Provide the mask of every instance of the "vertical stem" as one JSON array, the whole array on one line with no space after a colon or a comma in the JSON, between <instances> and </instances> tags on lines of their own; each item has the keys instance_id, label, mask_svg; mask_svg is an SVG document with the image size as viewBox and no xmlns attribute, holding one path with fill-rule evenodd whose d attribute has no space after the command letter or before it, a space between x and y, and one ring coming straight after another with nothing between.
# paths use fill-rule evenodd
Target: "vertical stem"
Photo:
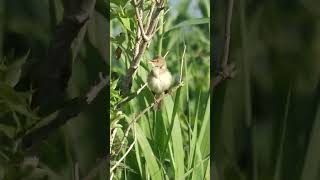
<instances>
[{"instance_id":1,"label":"vertical stem","mask_svg":"<svg viewBox=\"0 0 320 180\"><path fill-rule=\"evenodd\" d=\"M233 0L229 0L228 5L228 10L226 18L225 29L225 42L223 58L222 64L222 68L226 67L228 61L229 55L230 38L231 28L232 15L233 9Z\"/></svg>"},{"instance_id":2,"label":"vertical stem","mask_svg":"<svg viewBox=\"0 0 320 180\"><path fill-rule=\"evenodd\" d=\"M52 35L54 33L56 25L57 25L57 18L56 7L55 0L49 0L49 7L50 23Z\"/></svg>"},{"instance_id":3,"label":"vertical stem","mask_svg":"<svg viewBox=\"0 0 320 180\"><path fill-rule=\"evenodd\" d=\"M276 162L275 169L274 180L280 180L281 178L282 158L283 159L284 146L287 132L287 122L289 110L291 97L291 90L292 90L291 86L290 86L286 100L286 102L284 116L282 130L281 138L280 143L277 160Z\"/></svg>"},{"instance_id":4,"label":"vertical stem","mask_svg":"<svg viewBox=\"0 0 320 180\"><path fill-rule=\"evenodd\" d=\"M74 165L74 180L79 180L80 179L79 174L79 166L78 162L75 162Z\"/></svg>"},{"instance_id":5,"label":"vertical stem","mask_svg":"<svg viewBox=\"0 0 320 180\"><path fill-rule=\"evenodd\" d=\"M5 15L6 15L5 10L5 0L0 0L0 58L4 57L3 56L3 46L4 36L5 18L6 20Z\"/></svg>"},{"instance_id":6,"label":"vertical stem","mask_svg":"<svg viewBox=\"0 0 320 180\"><path fill-rule=\"evenodd\" d=\"M159 43L158 55L161 56L162 52L163 37L164 28L163 19L164 16L163 11L160 13L160 23L159 21L160 27L159 32L160 36Z\"/></svg>"},{"instance_id":7,"label":"vertical stem","mask_svg":"<svg viewBox=\"0 0 320 180\"><path fill-rule=\"evenodd\" d=\"M112 43L110 43L109 50L110 51L109 56L109 73L110 81L112 78L111 73L112 75L111 71L112 67ZM112 29L113 25L112 21L108 21L110 22L109 25L110 26L109 29L109 34L108 32L109 36L107 37L111 37ZM111 42L110 40L109 42Z\"/></svg>"},{"instance_id":8,"label":"vertical stem","mask_svg":"<svg viewBox=\"0 0 320 180\"><path fill-rule=\"evenodd\" d=\"M247 44L247 37L246 20L245 13L246 1L244 0L240 0L240 11L239 9L240 17L240 25L242 41L242 62L244 77L243 76L244 84L244 89L245 115L246 125L247 127L251 127L251 133L252 155L252 165L253 171L252 178L255 180L257 179L258 175L257 159L256 154L255 141L256 129L255 125L252 125L252 114L251 101L250 76L250 67L249 60L247 54L248 49Z\"/></svg>"}]
</instances>

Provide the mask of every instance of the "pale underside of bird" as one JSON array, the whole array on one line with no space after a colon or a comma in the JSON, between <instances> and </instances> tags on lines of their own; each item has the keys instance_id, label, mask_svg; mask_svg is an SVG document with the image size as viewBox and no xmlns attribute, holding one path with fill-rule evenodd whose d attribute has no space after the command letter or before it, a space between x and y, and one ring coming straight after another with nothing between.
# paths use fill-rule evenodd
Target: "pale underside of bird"
<instances>
[{"instance_id":1,"label":"pale underside of bird","mask_svg":"<svg viewBox=\"0 0 320 180\"><path fill-rule=\"evenodd\" d=\"M167 70L160 69L158 68L154 68L151 72L148 77L148 85L151 90L156 94L160 94L165 91L169 89L171 85L172 79L171 73Z\"/></svg>"},{"instance_id":2,"label":"pale underside of bird","mask_svg":"<svg viewBox=\"0 0 320 180\"><path fill-rule=\"evenodd\" d=\"M148 81L148 85L152 92L155 93L155 98L158 98L163 92L167 91L171 87L172 81L172 76L170 72L167 68L166 63L163 57L159 56L158 56L149 62L152 66L152 69L148 76L147 83ZM160 106L160 102L156 102L156 108L159 108Z\"/></svg>"}]
</instances>

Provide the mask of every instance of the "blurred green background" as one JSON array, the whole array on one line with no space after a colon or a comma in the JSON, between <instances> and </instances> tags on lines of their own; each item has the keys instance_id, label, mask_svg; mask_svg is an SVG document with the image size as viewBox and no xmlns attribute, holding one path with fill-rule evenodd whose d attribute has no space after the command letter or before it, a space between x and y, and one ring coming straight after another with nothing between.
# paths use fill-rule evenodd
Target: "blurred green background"
<instances>
[{"instance_id":1,"label":"blurred green background","mask_svg":"<svg viewBox=\"0 0 320 180\"><path fill-rule=\"evenodd\" d=\"M213 136L215 159L214 178L221 180L242 180L315 180L320 179L320 133L320 81L320 2L315 0L272 0L266 1L241 0L235 1L232 22L230 61L236 64L238 73L234 79L228 80L215 90L213 98L213 117L214 123ZM223 50L225 14L227 1L215 1L213 14L214 20L213 34L215 39L216 57L220 58Z\"/></svg>"},{"instance_id":2,"label":"blurred green background","mask_svg":"<svg viewBox=\"0 0 320 180\"><path fill-rule=\"evenodd\" d=\"M30 0L26 1L14 0L0 0L0 179L12 180L17 179L55 179L64 180L76 179L75 174L79 175L81 179L97 166L99 161L106 154L107 132L106 116L107 96L106 87L95 102L61 128L57 128L48 138L30 149L17 147L17 135L27 131L47 117L38 114L38 107L31 107L33 93L37 91L34 82L44 74L37 74L40 72L39 65L46 60L50 41L53 37L58 25L62 20L64 8L61 0ZM99 72L107 72L107 57L106 50L108 46L108 34L106 6L107 1L97 0L94 11L88 22L84 38L79 46L80 50L78 55L72 63L72 73L66 91L68 96L60 101L67 101L87 92L91 86L95 85ZM101 169L95 179L105 179L106 171ZM79 169L79 173L73 173L75 169Z\"/></svg>"},{"instance_id":3,"label":"blurred green background","mask_svg":"<svg viewBox=\"0 0 320 180\"><path fill-rule=\"evenodd\" d=\"M155 100L152 93L147 86L133 100L117 109L117 104L127 97L121 93L121 82L132 59L132 51L136 36L137 23L135 19L134 7L130 2L113 0L111 4L111 98L110 104L111 108L110 150L111 154L111 176L116 179L210 179L210 100L209 82L210 78L210 41L209 28L210 0L191 1L189 0L165 1L165 15L160 18L160 28L153 38L150 45L142 57L138 72L133 81L133 87L131 92L135 92L146 82L147 76L151 69L147 62L159 54L163 56L168 52L166 59L167 65L176 80L179 77L183 54L184 58L182 79L185 85L165 98L160 111L150 110L145 113L134 126L128 137L124 135L131 121ZM151 1L144 1L145 15L149 12ZM116 58L119 53L119 47L122 52L120 58ZM123 147L120 142L124 142Z\"/></svg>"}]
</instances>

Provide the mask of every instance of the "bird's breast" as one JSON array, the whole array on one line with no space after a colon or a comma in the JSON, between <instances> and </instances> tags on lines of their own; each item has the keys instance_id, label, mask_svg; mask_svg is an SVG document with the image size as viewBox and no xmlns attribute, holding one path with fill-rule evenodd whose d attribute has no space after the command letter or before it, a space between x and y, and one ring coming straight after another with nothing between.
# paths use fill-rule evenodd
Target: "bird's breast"
<instances>
[{"instance_id":1,"label":"bird's breast","mask_svg":"<svg viewBox=\"0 0 320 180\"><path fill-rule=\"evenodd\" d=\"M172 77L169 71L165 70L167 71L159 72L155 72L150 73L149 77L148 78L148 84L151 90L156 93L158 94L164 92L164 91L169 89L171 85L172 79ZM155 75L154 73L155 73L157 74Z\"/></svg>"}]
</instances>

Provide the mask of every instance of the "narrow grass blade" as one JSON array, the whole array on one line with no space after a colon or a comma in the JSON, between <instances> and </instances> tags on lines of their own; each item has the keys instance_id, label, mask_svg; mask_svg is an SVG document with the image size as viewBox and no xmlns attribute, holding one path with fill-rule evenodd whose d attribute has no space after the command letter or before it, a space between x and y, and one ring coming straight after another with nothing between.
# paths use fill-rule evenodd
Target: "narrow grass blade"
<instances>
[{"instance_id":1,"label":"narrow grass blade","mask_svg":"<svg viewBox=\"0 0 320 180\"><path fill-rule=\"evenodd\" d=\"M137 123L136 126L136 134L138 142L141 148L143 154L145 158L145 164L150 176L152 180L162 180L162 173L160 168L158 164L155 156L148 141L144 135L144 133L141 128Z\"/></svg>"},{"instance_id":2,"label":"narrow grass blade","mask_svg":"<svg viewBox=\"0 0 320 180\"><path fill-rule=\"evenodd\" d=\"M165 144L165 148L166 147L168 147L168 143L170 138L172 139L172 145L174 158L173 158L175 166L174 165L175 173L175 179L180 179L184 177L184 155L183 142L182 133L180 125L180 121L176 115L179 105L179 100L181 88L179 88L176 94L174 104L172 99L168 98L166 102L166 108L169 116L170 115L171 115L171 119L170 123L171 123L167 139ZM174 136L171 136L173 132ZM167 149L166 148L163 150L165 151Z\"/></svg>"},{"instance_id":3,"label":"narrow grass blade","mask_svg":"<svg viewBox=\"0 0 320 180\"><path fill-rule=\"evenodd\" d=\"M320 136L320 104L319 102L315 119L308 146L305 158L304 165L301 176L301 180L319 180L320 158L319 154L320 150L320 146L319 142Z\"/></svg>"},{"instance_id":4,"label":"narrow grass blade","mask_svg":"<svg viewBox=\"0 0 320 180\"><path fill-rule=\"evenodd\" d=\"M275 170L274 180L281 180L281 169L282 165L283 151L285 140L287 128L288 115L290 102L291 96L291 87L288 92L285 108L283 123L281 139L280 144L277 160Z\"/></svg>"},{"instance_id":5,"label":"narrow grass blade","mask_svg":"<svg viewBox=\"0 0 320 180\"><path fill-rule=\"evenodd\" d=\"M186 26L196 25L203 24L209 24L210 20L210 18L195 18L197 19L192 19L184 21L174 26L173 26L166 31L165 30L165 34L163 35L165 35L169 32L176 29Z\"/></svg>"}]
</instances>

